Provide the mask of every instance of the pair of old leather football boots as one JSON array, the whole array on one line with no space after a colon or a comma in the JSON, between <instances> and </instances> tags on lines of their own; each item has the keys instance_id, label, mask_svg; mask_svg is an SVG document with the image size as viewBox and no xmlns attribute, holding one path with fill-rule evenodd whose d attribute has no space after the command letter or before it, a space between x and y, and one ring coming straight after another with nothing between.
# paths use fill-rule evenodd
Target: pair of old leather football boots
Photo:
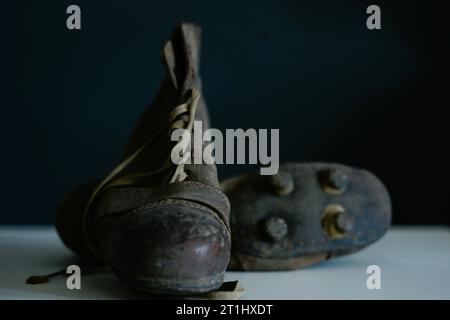
<instances>
[{"instance_id":1,"label":"pair of old leather football boots","mask_svg":"<svg viewBox=\"0 0 450 320\"><path fill-rule=\"evenodd\" d=\"M58 211L56 225L59 235L68 247L83 257L99 261L110 267L122 282L137 289L149 292L180 295L205 293L219 288L223 282L225 270L284 270L298 268L362 249L378 239L388 230L390 222L390 203L388 193L380 181L369 172L340 165L323 163L283 165L275 176L247 175L229 179L219 184L215 164L173 164L170 155L175 143L170 140L171 132L179 127L192 132L193 120L201 120L205 131L208 127L208 111L203 97L199 72L200 28L194 25L180 24L162 50L162 58L167 74L154 101L138 122L125 149L122 162L101 181L82 186L67 195Z\"/></svg>"}]
</instances>

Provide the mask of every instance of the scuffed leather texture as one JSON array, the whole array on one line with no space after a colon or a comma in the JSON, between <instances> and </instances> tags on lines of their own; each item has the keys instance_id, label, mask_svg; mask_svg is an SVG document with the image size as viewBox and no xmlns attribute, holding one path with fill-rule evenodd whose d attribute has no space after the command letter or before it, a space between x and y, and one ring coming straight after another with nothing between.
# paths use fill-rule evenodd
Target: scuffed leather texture
<instances>
[{"instance_id":1,"label":"scuffed leather texture","mask_svg":"<svg viewBox=\"0 0 450 320\"><path fill-rule=\"evenodd\" d=\"M136 275L153 279L172 279L176 280L201 278L223 273L229 258L223 253L230 250L230 239L228 231L216 217L203 206L189 201L170 199L152 203L118 216L104 216L97 223L97 234L107 262L115 271L128 275Z\"/></svg>"},{"instance_id":2,"label":"scuffed leather texture","mask_svg":"<svg viewBox=\"0 0 450 320\"><path fill-rule=\"evenodd\" d=\"M221 222L225 224L228 229L229 227L230 204L227 197L218 189L206 184L194 181L182 181L151 189L145 188L133 188L135 187L110 189L102 195L103 201L98 204L96 218L98 219L108 216L112 216L133 210L138 207L168 199L176 199L194 202L210 209L212 214L217 216Z\"/></svg>"},{"instance_id":3,"label":"scuffed leather texture","mask_svg":"<svg viewBox=\"0 0 450 320\"><path fill-rule=\"evenodd\" d=\"M175 165L167 167L159 173L146 176L134 185L105 188L98 192L85 213L84 232L79 228L87 198L85 194L92 194L92 185L81 188L68 196L58 213L58 231L68 247L86 256L94 255L111 267L124 282L131 286L142 290L175 294L182 293L203 293L220 287L229 260L230 248L229 214L230 208L228 199L220 189L215 165L184 165L188 176L185 181L168 184L169 178L174 172ZM184 100L187 93L192 89L201 90L199 71L200 28L190 24L181 24L174 32L172 39L166 43L162 52L163 62L167 70L167 77L162 83L159 93L136 125L124 150L124 160L143 145L147 145L129 165L114 176L113 181L129 175L151 172L165 166L175 143L170 141L170 113ZM203 131L209 127L207 108L204 99L200 98L194 118L203 122ZM68 221L78 221L69 233ZM83 197L77 196L82 189Z\"/></svg>"},{"instance_id":4,"label":"scuffed leather texture","mask_svg":"<svg viewBox=\"0 0 450 320\"><path fill-rule=\"evenodd\" d=\"M388 192L379 179L367 171L336 164L318 163L309 164L288 164L280 166L280 172L288 173L293 179L293 190L285 196L278 195L272 177L257 174L235 178L222 184L230 200L232 208L231 225L233 242L230 269L261 270L270 270L293 269L322 261L331 257L351 253L361 249L381 238L390 226L391 216L391 206ZM327 233L324 227L324 219L326 208L331 205L341 205L352 218L353 226L352 230L338 238L334 238ZM348 177L349 183L344 193L336 195L325 192L320 180L320 173L330 169L338 169ZM267 236L265 229L265 222L274 217L283 219L287 227L286 235L276 241Z\"/></svg>"}]
</instances>

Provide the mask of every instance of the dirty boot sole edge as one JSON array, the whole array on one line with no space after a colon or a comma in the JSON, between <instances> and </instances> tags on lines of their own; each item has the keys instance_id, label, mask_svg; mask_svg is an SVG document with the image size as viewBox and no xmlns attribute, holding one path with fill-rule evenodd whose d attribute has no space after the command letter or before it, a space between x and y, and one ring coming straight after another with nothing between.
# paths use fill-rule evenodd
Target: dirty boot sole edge
<instances>
[{"instance_id":1,"label":"dirty boot sole edge","mask_svg":"<svg viewBox=\"0 0 450 320\"><path fill-rule=\"evenodd\" d=\"M127 285L140 291L170 296L198 295L210 292L216 290L223 284L224 278L224 273L213 276L196 279L182 279L178 280L159 278L153 278L126 274L115 271L115 274L123 284Z\"/></svg>"}]
</instances>

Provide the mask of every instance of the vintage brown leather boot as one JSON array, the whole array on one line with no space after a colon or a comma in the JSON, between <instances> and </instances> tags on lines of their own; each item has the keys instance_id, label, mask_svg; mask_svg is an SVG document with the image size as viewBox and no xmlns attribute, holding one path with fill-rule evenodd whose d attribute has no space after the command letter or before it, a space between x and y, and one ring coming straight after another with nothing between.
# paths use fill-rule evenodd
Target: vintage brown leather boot
<instances>
[{"instance_id":1,"label":"vintage brown leather boot","mask_svg":"<svg viewBox=\"0 0 450 320\"><path fill-rule=\"evenodd\" d=\"M200 28L191 24L181 24L174 32L171 40L166 43L162 51L162 58L168 74L151 106L139 121L125 149L124 160L103 181L80 187L66 197L57 214L56 227L62 239L67 246L84 257L95 258L109 266L123 283L140 290L168 294L198 294L214 290L221 286L230 255L229 201L219 188L215 165L201 164L174 164L171 160L171 150L177 142L171 142L171 133L174 129L183 128L192 132L193 120L203 121L203 129L208 129L208 117L205 102L201 96L201 82L199 71Z\"/></svg>"},{"instance_id":2,"label":"vintage brown leather boot","mask_svg":"<svg viewBox=\"0 0 450 320\"><path fill-rule=\"evenodd\" d=\"M388 192L379 179L367 171L336 164L318 163L288 164L281 166L279 171L275 176L245 175L222 181L222 188L230 199L231 207L232 250L229 269L236 270L282 270L295 269L320 262L338 256L353 253L377 241L389 229L391 218L391 207Z\"/></svg>"}]
</instances>

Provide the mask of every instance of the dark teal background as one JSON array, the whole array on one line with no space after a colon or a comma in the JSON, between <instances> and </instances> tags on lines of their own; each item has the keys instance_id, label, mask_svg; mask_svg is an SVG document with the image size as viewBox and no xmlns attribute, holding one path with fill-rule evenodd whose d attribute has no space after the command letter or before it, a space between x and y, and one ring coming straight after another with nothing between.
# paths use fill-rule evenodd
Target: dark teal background
<instances>
[{"instance_id":1,"label":"dark teal background","mask_svg":"<svg viewBox=\"0 0 450 320\"><path fill-rule=\"evenodd\" d=\"M88 1L9 1L1 4L0 47L0 96L2 108L1 145L1 196L0 223L51 223L57 204L65 193L79 183L99 178L117 163L123 146L136 120L151 100L164 74L159 57L159 49L179 21L194 21L203 26L202 68L205 96L209 105L213 126L217 128L280 128L280 156L283 161L334 161L370 169L385 182L392 195L395 223L448 223L450 214L447 203L449 187L448 116L449 37L446 12L437 2L384 1ZM82 31L69 31L66 27L66 7L71 4L80 5L82 12ZM370 31L366 28L366 7L374 3L380 5L382 12L382 30ZM224 177L257 167L220 166L220 177Z\"/></svg>"}]
</instances>

